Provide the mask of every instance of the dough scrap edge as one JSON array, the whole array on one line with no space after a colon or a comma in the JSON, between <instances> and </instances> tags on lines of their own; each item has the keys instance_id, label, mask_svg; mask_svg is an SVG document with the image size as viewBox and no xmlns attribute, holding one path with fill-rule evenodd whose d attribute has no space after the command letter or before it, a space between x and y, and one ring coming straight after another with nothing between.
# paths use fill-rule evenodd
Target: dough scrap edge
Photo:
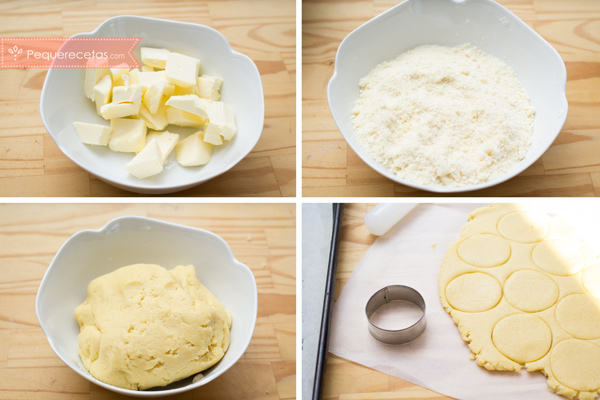
<instances>
[{"instance_id":1,"label":"dough scrap edge","mask_svg":"<svg viewBox=\"0 0 600 400\"><path fill-rule=\"evenodd\" d=\"M547 383L550 391L568 398L572 400L576 399L579 400L595 400L600 393L600 390L594 391L595 392L578 391L574 389L568 387L559 382L553 375L551 372L547 373L546 369L542 370L544 374L547 378Z\"/></svg>"},{"instance_id":2,"label":"dough scrap edge","mask_svg":"<svg viewBox=\"0 0 600 400\"><path fill-rule=\"evenodd\" d=\"M470 358L476 362L480 366L490 371L494 370L501 371L518 372L525 366L511 360L496 350L503 359L501 359L497 362L493 362L487 359L483 352L482 346L471 338L471 332L467 329L465 325L460 322L458 314L460 311L453 308L440 296L444 308L451 317L458 329L462 339L465 341L471 351Z\"/></svg>"},{"instance_id":3,"label":"dough scrap edge","mask_svg":"<svg viewBox=\"0 0 600 400\"><path fill-rule=\"evenodd\" d=\"M470 358L474 360L478 365L488 370L509 371L520 371L524 366L508 358L502 354L496 349L496 351L500 357L498 362L494 362L490 361L486 358L486 354L482 354L483 346L472 338L470 330L460 321L460 313L470 314L456 309L450 305L445 296L445 290L447 285L452 279L445 275L440 274L438 281L438 292L441 304L445 310L450 316L457 327L462 339L466 342L471 352ZM441 265L447 265L452 263L451 259L454 251L463 238L461 237L452 243L449 247Z\"/></svg>"}]
</instances>

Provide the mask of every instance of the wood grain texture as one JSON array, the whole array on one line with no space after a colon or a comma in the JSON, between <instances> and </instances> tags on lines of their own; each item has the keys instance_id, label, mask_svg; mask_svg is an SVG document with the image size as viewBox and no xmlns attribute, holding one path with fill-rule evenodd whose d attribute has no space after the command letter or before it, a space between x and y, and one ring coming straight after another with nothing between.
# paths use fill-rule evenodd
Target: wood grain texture
<instances>
[{"instance_id":1,"label":"wood grain texture","mask_svg":"<svg viewBox=\"0 0 600 400\"><path fill-rule=\"evenodd\" d=\"M217 379L202 387L176 397L184 399L295 399L296 368L295 333L296 327L295 204L0 204L0 399L108 399L127 398L101 388L85 380L69 368L55 355L39 326L35 312L35 298L41 280L49 264L60 247L70 236L83 229L98 229L114 218L126 215L138 215L210 230L223 238L231 247L236 258L250 267L257 280L258 290L258 314L256 328L249 346L242 358L228 371Z\"/></svg>"},{"instance_id":2,"label":"wood grain texture","mask_svg":"<svg viewBox=\"0 0 600 400\"><path fill-rule=\"evenodd\" d=\"M330 353L328 357L324 386L324 391L323 399L332 400L368 400L391 399L414 399L433 400L452 399L435 392L334 355ZM343 288L360 260L376 239L366 228L364 224L364 216L376 204L359 204L345 203L344 210L342 232L338 253L338 267L336 279L335 297L336 301Z\"/></svg>"},{"instance_id":3,"label":"wood grain texture","mask_svg":"<svg viewBox=\"0 0 600 400\"><path fill-rule=\"evenodd\" d=\"M256 64L260 72L265 96L265 121L262 136L253 151L231 170L209 182L173 195L180 196L295 196L296 178L295 99L296 62L295 51L295 2L291 0L214 1L170 0L129 1L71 0L0 1L0 36L53 36L64 37L93 30L106 19L120 15L136 15L208 25L220 31L229 41L233 49L249 56ZM0 70L0 192L0 196L140 196L106 184L79 167L61 152L47 133L39 114L39 101L47 70L33 69Z\"/></svg>"},{"instance_id":4,"label":"wood grain texture","mask_svg":"<svg viewBox=\"0 0 600 400\"><path fill-rule=\"evenodd\" d=\"M549 150L532 166L511 180L491 188L460 194L466 196L600 196L600 93L600 2L593 0L498 0L548 41L560 54L566 65L568 79L566 93L569 104L569 113L563 129ZM440 196L439 194L422 191L398 184L375 172L348 147L331 116L327 102L326 87L333 73L336 51L342 39L358 26L400 2L387 0L303 0L303 67L302 92L303 116L302 183L304 196L366 197L395 196Z\"/></svg>"}]
</instances>

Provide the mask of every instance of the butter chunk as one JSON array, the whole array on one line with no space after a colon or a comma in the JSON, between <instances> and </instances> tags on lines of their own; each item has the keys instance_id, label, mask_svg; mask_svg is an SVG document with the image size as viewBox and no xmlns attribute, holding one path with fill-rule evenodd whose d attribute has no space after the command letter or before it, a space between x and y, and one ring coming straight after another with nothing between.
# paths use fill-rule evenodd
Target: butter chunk
<instances>
[{"instance_id":1,"label":"butter chunk","mask_svg":"<svg viewBox=\"0 0 600 400\"><path fill-rule=\"evenodd\" d=\"M221 135L213 130L212 132L205 132L203 140L208 143L212 144L213 145L222 145L223 141Z\"/></svg>"},{"instance_id":2,"label":"butter chunk","mask_svg":"<svg viewBox=\"0 0 600 400\"><path fill-rule=\"evenodd\" d=\"M180 141L176 146L176 152L177 160L179 164L186 167L191 166L198 166L207 164L211 158L213 147L212 145L203 141L203 132L199 131Z\"/></svg>"},{"instance_id":3,"label":"butter chunk","mask_svg":"<svg viewBox=\"0 0 600 400\"><path fill-rule=\"evenodd\" d=\"M120 86L124 85L123 76L127 76L129 73L129 68L127 64L121 64L117 66L109 69L111 79L112 79L113 86Z\"/></svg>"},{"instance_id":4,"label":"butter chunk","mask_svg":"<svg viewBox=\"0 0 600 400\"><path fill-rule=\"evenodd\" d=\"M122 118L120 119L111 119L111 125L113 132L109 142L109 146L111 150L119 152L140 152L144 147L146 143L146 136L147 130L146 125L143 120Z\"/></svg>"},{"instance_id":5,"label":"butter chunk","mask_svg":"<svg viewBox=\"0 0 600 400\"><path fill-rule=\"evenodd\" d=\"M156 139L152 139L125 167L128 172L136 178L143 179L153 176L162 172L164 163L162 154L160 148Z\"/></svg>"},{"instance_id":6,"label":"butter chunk","mask_svg":"<svg viewBox=\"0 0 600 400\"><path fill-rule=\"evenodd\" d=\"M142 65L141 72L151 72L155 71L154 67L145 65L143 67Z\"/></svg>"},{"instance_id":7,"label":"butter chunk","mask_svg":"<svg viewBox=\"0 0 600 400\"><path fill-rule=\"evenodd\" d=\"M74 122L73 126L77 133L81 141L86 144L106 146L107 145L112 132L111 127L95 124L78 122Z\"/></svg>"},{"instance_id":8,"label":"butter chunk","mask_svg":"<svg viewBox=\"0 0 600 400\"><path fill-rule=\"evenodd\" d=\"M109 103L111 98L112 90L112 81L109 75L104 75L100 80L94 87L93 92L94 96L94 100L96 107L97 113L101 116L101 107Z\"/></svg>"},{"instance_id":9,"label":"butter chunk","mask_svg":"<svg viewBox=\"0 0 600 400\"><path fill-rule=\"evenodd\" d=\"M178 134L165 131L164 132L150 131L147 135L147 141L155 139L159 146L163 159L163 164L167 162L168 157L175 147L179 140L179 136Z\"/></svg>"},{"instance_id":10,"label":"butter chunk","mask_svg":"<svg viewBox=\"0 0 600 400\"><path fill-rule=\"evenodd\" d=\"M220 100L220 94L219 92L222 85L222 78L214 77L206 75L201 75L203 76L197 78L197 95L201 98L203 98L211 100L216 101Z\"/></svg>"},{"instance_id":11,"label":"butter chunk","mask_svg":"<svg viewBox=\"0 0 600 400\"><path fill-rule=\"evenodd\" d=\"M86 68L85 71L84 88L84 92L87 98L94 100L93 91L94 86L99 82L101 78L108 74L108 68Z\"/></svg>"},{"instance_id":12,"label":"butter chunk","mask_svg":"<svg viewBox=\"0 0 600 400\"><path fill-rule=\"evenodd\" d=\"M141 52L141 60L143 64L153 67L161 69L165 69L166 65L167 59L171 52L166 49L147 47L141 47L140 54Z\"/></svg>"},{"instance_id":13,"label":"butter chunk","mask_svg":"<svg viewBox=\"0 0 600 400\"><path fill-rule=\"evenodd\" d=\"M140 110L141 102L137 103L116 103L112 102L101 107L101 115L104 119L111 120L117 118L121 118L129 116L133 116L138 114Z\"/></svg>"},{"instance_id":14,"label":"butter chunk","mask_svg":"<svg viewBox=\"0 0 600 400\"><path fill-rule=\"evenodd\" d=\"M204 99L200 99L200 102L207 111L209 121L206 127L206 133L209 134L217 133L225 139L229 141L233 138L236 132L236 127L233 110L230 106L222 102L213 101Z\"/></svg>"},{"instance_id":15,"label":"butter chunk","mask_svg":"<svg viewBox=\"0 0 600 400\"><path fill-rule=\"evenodd\" d=\"M157 112L158 108L166 87L167 83L165 80L159 80L150 85L150 86L146 91L143 97L143 102L146 107L151 114L155 114Z\"/></svg>"},{"instance_id":16,"label":"butter chunk","mask_svg":"<svg viewBox=\"0 0 600 400\"><path fill-rule=\"evenodd\" d=\"M113 103L140 103L142 98L141 84L134 84L132 85L114 87L113 92Z\"/></svg>"},{"instance_id":17,"label":"butter chunk","mask_svg":"<svg viewBox=\"0 0 600 400\"><path fill-rule=\"evenodd\" d=\"M175 85L171 83L167 83L165 87L163 95L168 96L170 96L174 95L174 90L175 92L176 85Z\"/></svg>"},{"instance_id":18,"label":"butter chunk","mask_svg":"<svg viewBox=\"0 0 600 400\"><path fill-rule=\"evenodd\" d=\"M169 271L158 265L137 264L120 268L95 279L87 285L87 299L75 309L75 316L80 328L78 339L78 352L84 367L98 380L118 387L135 390L143 390L172 383L206 370L219 362L228 350L230 340L231 316L215 296L198 280L193 265L178 266Z\"/></svg>"},{"instance_id":19,"label":"butter chunk","mask_svg":"<svg viewBox=\"0 0 600 400\"><path fill-rule=\"evenodd\" d=\"M167 107L164 100L161 100L157 112L153 114L146 108L144 104L141 105L138 117L142 119L146 124L148 128L156 130L162 130L169 124L166 112Z\"/></svg>"},{"instance_id":20,"label":"butter chunk","mask_svg":"<svg viewBox=\"0 0 600 400\"><path fill-rule=\"evenodd\" d=\"M140 72L137 74L138 80L141 86L143 92L147 91L150 86L154 83L158 81L166 81L165 72L163 71L155 71L153 72Z\"/></svg>"},{"instance_id":21,"label":"butter chunk","mask_svg":"<svg viewBox=\"0 0 600 400\"><path fill-rule=\"evenodd\" d=\"M166 104L169 106L179 109L198 116L204 119L208 118L209 116L206 109L204 104L200 98L196 95L190 94L191 95L174 96L170 97Z\"/></svg>"},{"instance_id":22,"label":"butter chunk","mask_svg":"<svg viewBox=\"0 0 600 400\"><path fill-rule=\"evenodd\" d=\"M200 60L184 55L177 53L170 53L167 59L165 70L167 80L181 87L189 87L197 84L196 78L198 77L200 66Z\"/></svg>"},{"instance_id":23,"label":"butter chunk","mask_svg":"<svg viewBox=\"0 0 600 400\"><path fill-rule=\"evenodd\" d=\"M197 94L196 91L197 90L195 84L194 86L186 87L182 87L175 85L174 86L174 90L173 95L175 96L179 96L191 94Z\"/></svg>"},{"instance_id":24,"label":"butter chunk","mask_svg":"<svg viewBox=\"0 0 600 400\"><path fill-rule=\"evenodd\" d=\"M179 126L186 127L202 128L205 124L206 120L194 114L175 108L171 107L167 107L167 115L168 123Z\"/></svg>"},{"instance_id":25,"label":"butter chunk","mask_svg":"<svg viewBox=\"0 0 600 400\"><path fill-rule=\"evenodd\" d=\"M134 68L136 69L132 69L127 75L129 83L128 81L128 83L132 85L141 83L139 81L138 75L140 72L141 71L137 68ZM125 80L125 76L123 76L124 81Z\"/></svg>"}]
</instances>

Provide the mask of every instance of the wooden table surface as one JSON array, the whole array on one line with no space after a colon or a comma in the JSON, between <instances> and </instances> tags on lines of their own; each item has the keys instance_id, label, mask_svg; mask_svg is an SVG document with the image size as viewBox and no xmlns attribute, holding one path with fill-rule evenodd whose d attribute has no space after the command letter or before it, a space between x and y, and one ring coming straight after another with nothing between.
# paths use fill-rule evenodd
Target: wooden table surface
<instances>
[{"instance_id":1,"label":"wooden table surface","mask_svg":"<svg viewBox=\"0 0 600 400\"><path fill-rule=\"evenodd\" d=\"M524 172L509 181L491 188L464 194L470 196L600 196L600 29L598 22L600 15L600 0L498 0L548 41L560 54L566 64L568 79L566 93L569 104L569 113L562 131L552 146L540 159ZM343 0L337 1L303 0L303 60L302 81L303 129L302 136L303 196L359 196L363 197L396 196L441 196L395 183L374 171L353 152L341 135L330 113L327 101L326 88L333 71L336 52L342 39L363 23L400 2L389 0Z\"/></svg>"},{"instance_id":2,"label":"wooden table surface","mask_svg":"<svg viewBox=\"0 0 600 400\"><path fill-rule=\"evenodd\" d=\"M64 37L93 30L106 19L120 15L138 15L208 25L218 30L227 38L233 49L247 55L256 63L261 75L265 97L265 123L261 138L252 152L230 171L204 184L173 195L180 196L295 196L296 168L295 110L296 94L295 86L296 68L295 2L291 0L215 1L170 0L126 1L17 0L0 2L0 36L43 36ZM0 72L0 196L136 196L136 194L118 189L101 181L76 165L60 151L46 131L39 114L39 101L47 70L39 69L6 69Z\"/></svg>"},{"instance_id":3,"label":"wooden table surface","mask_svg":"<svg viewBox=\"0 0 600 400\"><path fill-rule=\"evenodd\" d=\"M334 355L330 353L328 357L323 394L323 399L332 400L371 400L394 399L449 400L451 398L367 367ZM344 286L348 281L355 267L377 237L370 234L364 225L364 216L376 204L357 204L347 203L344 207L342 233L338 253L338 267L336 279L335 296L336 301Z\"/></svg>"},{"instance_id":4,"label":"wooden table surface","mask_svg":"<svg viewBox=\"0 0 600 400\"><path fill-rule=\"evenodd\" d=\"M35 311L35 298L41 280L49 264L60 247L70 236L83 229L97 229L116 217L127 215L138 215L206 229L218 234L229 243L236 258L250 267L256 278L258 287L258 315L255 331L249 346L242 358L227 372L207 385L176 397L187 399L296 399L296 307L295 204L16 204L0 204L0 399L132 399L111 392L87 381L64 364L51 349L38 323Z\"/></svg>"}]
</instances>

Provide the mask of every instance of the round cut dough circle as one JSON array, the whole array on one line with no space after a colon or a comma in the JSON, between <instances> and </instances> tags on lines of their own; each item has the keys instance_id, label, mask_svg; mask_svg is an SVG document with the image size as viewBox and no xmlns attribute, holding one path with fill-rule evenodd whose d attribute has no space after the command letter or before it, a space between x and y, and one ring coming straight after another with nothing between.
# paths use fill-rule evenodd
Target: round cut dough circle
<instances>
[{"instance_id":1,"label":"round cut dough circle","mask_svg":"<svg viewBox=\"0 0 600 400\"><path fill-rule=\"evenodd\" d=\"M581 391L594 391L600 389L600 351L600 347L586 341L574 339L568 339L557 344L552 351L550 358L550 367L555 378L562 384L574 390Z\"/></svg>"},{"instance_id":2,"label":"round cut dough circle","mask_svg":"<svg viewBox=\"0 0 600 400\"><path fill-rule=\"evenodd\" d=\"M484 268L495 267L504 264L509 258L511 254L511 249L509 244L505 239L493 234L478 234L470 237L463 241L458 247L458 256L465 262L474 266Z\"/></svg>"},{"instance_id":3,"label":"round cut dough circle","mask_svg":"<svg viewBox=\"0 0 600 400\"><path fill-rule=\"evenodd\" d=\"M555 304L558 299L559 291L557 284L549 277L541 272L533 270L519 270L510 275L504 284L503 292L506 299L511 305L519 310L526 312L536 312L544 310Z\"/></svg>"},{"instance_id":4,"label":"round cut dough circle","mask_svg":"<svg viewBox=\"0 0 600 400\"><path fill-rule=\"evenodd\" d=\"M556 319L559 325L566 331L573 336L580 339L591 339L600 338L600 300L586 294L572 294L562 299L558 304L556 308Z\"/></svg>"},{"instance_id":5,"label":"round cut dough circle","mask_svg":"<svg viewBox=\"0 0 600 400\"><path fill-rule=\"evenodd\" d=\"M530 211L518 211L507 214L498 221L497 227L498 231L504 238L518 242L527 243L533 243L544 239L548 233L549 227L547 217L543 214Z\"/></svg>"},{"instance_id":6,"label":"round cut dough circle","mask_svg":"<svg viewBox=\"0 0 600 400\"><path fill-rule=\"evenodd\" d=\"M532 258L533 262L541 269L551 274L561 276L569 276L577 273L583 269L585 261L583 256L577 246L570 241L559 239L549 239L540 243L533 249Z\"/></svg>"},{"instance_id":7,"label":"round cut dough circle","mask_svg":"<svg viewBox=\"0 0 600 400\"><path fill-rule=\"evenodd\" d=\"M494 326L492 334L492 339L495 346L501 353L512 360L522 364L538 360L548 353L552 343L552 334L548 325L540 318L532 314L515 314L502 319Z\"/></svg>"},{"instance_id":8,"label":"round cut dough circle","mask_svg":"<svg viewBox=\"0 0 600 400\"><path fill-rule=\"evenodd\" d=\"M468 312L481 312L489 310L496 306L500 302L502 295L502 290L498 281L493 277L484 273L475 272L463 274L458 276L448 283L445 290L445 295L448 302L452 307L458 310Z\"/></svg>"},{"instance_id":9,"label":"round cut dough circle","mask_svg":"<svg viewBox=\"0 0 600 400\"><path fill-rule=\"evenodd\" d=\"M589 267L584 270L582 274L582 283L585 289L591 294L596 297L600 299L600 264L596 264Z\"/></svg>"}]
</instances>

